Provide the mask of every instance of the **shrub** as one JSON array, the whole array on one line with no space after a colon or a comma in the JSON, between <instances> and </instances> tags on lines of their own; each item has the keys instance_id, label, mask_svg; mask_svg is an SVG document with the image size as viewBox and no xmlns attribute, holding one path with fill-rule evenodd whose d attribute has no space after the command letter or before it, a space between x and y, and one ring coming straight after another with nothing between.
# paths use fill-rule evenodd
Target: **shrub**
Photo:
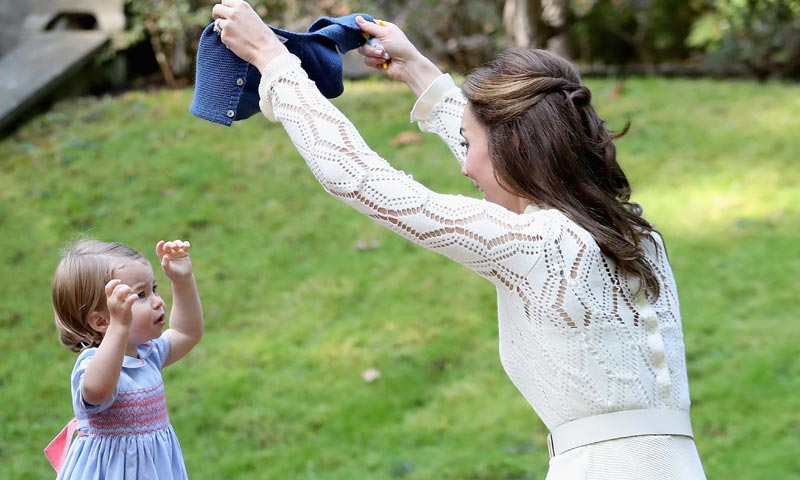
<instances>
[{"instance_id":1,"label":"shrub","mask_svg":"<svg viewBox=\"0 0 800 480\"><path fill-rule=\"evenodd\" d=\"M688 41L690 45L704 48L706 52L706 60L709 64L724 68L733 65L743 65L750 74L762 79L770 76L792 78L800 78L800 0L715 0L708 10L694 25Z\"/></svg>"}]
</instances>

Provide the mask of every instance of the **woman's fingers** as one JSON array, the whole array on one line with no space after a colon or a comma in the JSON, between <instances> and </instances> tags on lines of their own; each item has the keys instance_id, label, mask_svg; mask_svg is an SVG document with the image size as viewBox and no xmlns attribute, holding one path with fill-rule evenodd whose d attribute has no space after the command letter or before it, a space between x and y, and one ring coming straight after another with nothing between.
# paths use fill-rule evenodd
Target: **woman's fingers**
<instances>
[{"instance_id":1,"label":"woman's fingers","mask_svg":"<svg viewBox=\"0 0 800 480\"><path fill-rule=\"evenodd\" d=\"M225 19L230 17L232 13L232 9L226 5L220 4L216 4L212 9L212 17L215 20Z\"/></svg>"},{"instance_id":2,"label":"woman's fingers","mask_svg":"<svg viewBox=\"0 0 800 480\"><path fill-rule=\"evenodd\" d=\"M372 57L364 56L363 59L364 64L371 68L375 68L380 70L384 70L384 65L386 65L386 61L381 57L375 58L377 57Z\"/></svg>"}]
</instances>

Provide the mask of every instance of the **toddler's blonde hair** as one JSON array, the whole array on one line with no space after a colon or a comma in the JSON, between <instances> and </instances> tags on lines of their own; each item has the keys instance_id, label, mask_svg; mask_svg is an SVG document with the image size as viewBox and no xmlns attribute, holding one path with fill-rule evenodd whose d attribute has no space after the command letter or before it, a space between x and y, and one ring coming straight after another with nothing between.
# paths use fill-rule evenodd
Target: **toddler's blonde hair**
<instances>
[{"instance_id":1,"label":"toddler's blonde hair","mask_svg":"<svg viewBox=\"0 0 800 480\"><path fill-rule=\"evenodd\" d=\"M97 347L102 339L102 334L91 327L88 321L90 313L107 310L105 286L113 277L115 270L124 265L133 262L147 262L146 258L138 251L119 243L110 243L92 239L80 239L69 244L63 252L52 281L52 297L56 324L61 343L77 353L86 348Z\"/></svg>"}]
</instances>

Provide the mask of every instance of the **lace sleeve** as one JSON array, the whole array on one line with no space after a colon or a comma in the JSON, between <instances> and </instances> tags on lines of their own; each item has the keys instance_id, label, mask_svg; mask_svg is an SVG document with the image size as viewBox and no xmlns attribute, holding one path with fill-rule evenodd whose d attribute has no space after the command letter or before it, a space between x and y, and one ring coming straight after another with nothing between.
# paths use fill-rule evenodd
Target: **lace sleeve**
<instances>
[{"instance_id":1,"label":"lace sleeve","mask_svg":"<svg viewBox=\"0 0 800 480\"><path fill-rule=\"evenodd\" d=\"M531 231L532 221L489 202L459 195L445 195L434 192L393 167L368 147L356 129L342 113L319 93L300 66L296 57L286 54L271 62L263 71L259 89L262 112L271 120L281 122L296 147L317 179L328 193L411 241L455 260L485 277L495 279L499 275L507 280L530 269L533 259L530 244L542 241L541 232ZM520 248L527 253L518 257Z\"/></svg>"},{"instance_id":2,"label":"lace sleeve","mask_svg":"<svg viewBox=\"0 0 800 480\"><path fill-rule=\"evenodd\" d=\"M462 167L466 157L466 148L464 144L464 139L460 132L461 125L464 109L466 105L466 100L461 91L454 83L450 75L442 74L420 96L411 112L411 120L418 122L420 130L437 134L447 145Z\"/></svg>"}]
</instances>

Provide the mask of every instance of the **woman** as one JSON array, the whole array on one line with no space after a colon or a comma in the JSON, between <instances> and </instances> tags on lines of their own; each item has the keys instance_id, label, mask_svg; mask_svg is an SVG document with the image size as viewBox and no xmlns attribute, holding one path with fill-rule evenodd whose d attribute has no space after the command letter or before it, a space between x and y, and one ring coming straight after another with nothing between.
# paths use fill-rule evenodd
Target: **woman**
<instances>
[{"instance_id":1,"label":"woman","mask_svg":"<svg viewBox=\"0 0 800 480\"><path fill-rule=\"evenodd\" d=\"M461 163L462 171L485 195L485 200L438 194L391 167L365 144L355 127L318 92L297 61L243 0L223 0L212 11L225 46L261 70L260 106L267 118L281 123L319 181L330 194L411 241L460 262L497 286L501 362L509 377L552 433L548 438L551 456L548 479L705 479L692 434L688 411L690 403L678 298L662 238L642 216L638 206L628 202L631 188L616 160L613 138L590 104L590 94L569 62L540 50L510 50L468 77L461 90L416 50L399 28L389 23L359 22L360 28L381 43L360 47L366 63L405 83L419 97L411 114L422 130L438 133Z\"/></svg>"}]
</instances>

